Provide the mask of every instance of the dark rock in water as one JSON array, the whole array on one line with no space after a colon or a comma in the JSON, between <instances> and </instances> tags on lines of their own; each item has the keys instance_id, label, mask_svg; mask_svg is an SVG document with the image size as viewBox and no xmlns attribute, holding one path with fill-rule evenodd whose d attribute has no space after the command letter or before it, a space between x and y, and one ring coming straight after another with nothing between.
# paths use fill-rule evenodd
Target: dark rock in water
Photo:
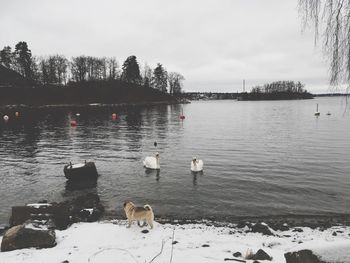
<instances>
[{"instance_id":1,"label":"dark rock in water","mask_svg":"<svg viewBox=\"0 0 350 263\"><path fill-rule=\"evenodd\" d=\"M145 234L150 232L148 231L150 230L145 230L147 229L143 230L140 232Z\"/></svg>"},{"instance_id":2,"label":"dark rock in water","mask_svg":"<svg viewBox=\"0 0 350 263\"><path fill-rule=\"evenodd\" d=\"M54 247L56 244L55 238L56 238L54 230L40 229L35 228L30 225L22 224L23 225L18 225L11 228L7 230L2 240L1 247L1 252L25 248L35 247L36 248L45 248Z\"/></svg>"},{"instance_id":3,"label":"dark rock in water","mask_svg":"<svg viewBox=\"0 0 350 263\"><path fill-rule=\"evenodd\" d=\"M66 260L61 263L70 263L68 262L70 261Z\"/></svg>"},{"instance_id":4,"label":"dark rock in water","mask_svg":"<svg viewBox=\"0 0 350 263\"><path fill-rule=\"evenodd\" d=\"M271 231L268 226L260 223L256 223L256 224L252 226L251 231L251 232L256 233L263 233L261 234L266 235L273 236L274 235Z\"/></svg>"},{"instance_id":5,"label":"dark rock in water","mask_svg":"<svg viewBox=\"0 0 350 263\"><path fill-rule=\"evenodd\" d=\"M289 252L284 254L285 260L286 258L286 263L327 263L322 261L315 255L313 253L311 250L300 250L302 251L294 252Z\"/></svg>"},{"instance_id":6,"label":"dark rock in water","mask_svg":"<svg viewBox=\"0 0 350 263\"><path fill-rule=\"evenodd\" d=\"M254 263L260 263L260 262L255 260L255 261L252 262Z\"/></svg>"},{"instance_id":7,"label":"dark rock in water","mask_svg":"<svg viewBox=\"0 0 350 263\"><path fill-rule=\"evenodd\" d=\"M232 254L234 255L232 256L237 257L241 257L242 256L241 252L236 252Z\"/></svg>"},{"instance_id":8,"label":"dark rock in water","mask_svg":"<svg viewBox=\"0 0 350 263\"><path fill-rule=\"evenodd\" d=\"M267 254L264 250L260 249L257 251L258 252L254 254L252 259L255 260L272 260L272 257Z\"/></svg>"},{"instance_id":9,"label":"dark rock in water","mask_svg":"<svg viewBox=\"0 0 350 263\"><path fill-rule=\"evenodd\" d=\"M98 220L104 212L104 208L97 194L92 194L90 193L85 195L77 197L77 198L59 203L44 204L29 206L17 206L12 208L12 214L10 220L10 226L13 226L22 224L28 220L45 220L51 229L52 221L57 229L66 229L71 224L78 222L93 222Z\"/></svg>"},{"instance_id":10,"label":"dark rock in water","mask_svg":"<svg viewBox=\"0 0 350 263\"><path fill-rule=\"evenodd\" d=\"M334 232L333 231L332 236L337 236L337 234L338 233Z\"/></svg>"},{"instance_id":11,"label":"dark rock in water","mask_svg":"<svg viewBox=\"0 0 350 263\"><path fill-rule=\"evenodd\" d=\"M211 245L207 244L203 244L202 247L209 247Z\"/></svg>"},{"instance_id":12,"label":"dark rock in water","mask_svg":"<svg viewBox=\"0 0 350 263\"><path fill-rule=\"evenodd\" d=\"M173 241L172 244L174 245L180 242L176 241Z\"/></svg>"},{"instance_id":13,"label":"dark rock in water","mask_svg":"<svg viewBox=\"0 0 350 263\"><path fill-rule=\"evenodd\" d=\"M57 209L56 217L58 217L59 224L56 223L59 229L63 229L67 228L70 224L78 222L94 222L98 220L102 215L104 211L104 207L100 202L100 200L97 194L88 193L88 194L75 198L75 199L52 205Z\"/></svg>"},{"instance_id":14,"label":"dark rock in water","mask_svg":"<svg viewBox=\"0 0 350 263\"><path fill-rule=\"evenodd\" d=\"M77 181L92 180L96 180L98 176L98 173L94 162L86 162L83 164L72 165L70 164L64 166L64 171L65 177L69 180Z\"/></svg>"}]
</instances>

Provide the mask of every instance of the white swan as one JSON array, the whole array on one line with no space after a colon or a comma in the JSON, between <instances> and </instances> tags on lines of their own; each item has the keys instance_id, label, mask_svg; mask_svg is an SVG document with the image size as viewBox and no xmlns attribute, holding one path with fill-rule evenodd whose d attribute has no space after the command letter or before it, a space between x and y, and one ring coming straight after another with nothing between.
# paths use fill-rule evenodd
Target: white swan
<instances>
[{"instance_id":1,"label":"white swan","mask_svg":"<svg viewBox=\"0 0 350 263\"><path fill-rule=\"evenodd\" d=\"M201 160L197 160L196 156L195 158L194 156L193 159L191 162L191 171L194 172L199 172L203 170L203 161Z\"/></svg>"},{"instance_id":2,"label":"white swan","mask_svg":"<svg viewBox=\"0 0 350 263\"><path fill-rule=\"evenodd\" d=\"M151 156L147 156L144 160L143 163L145 168L150 169L160 169L159 155L158 151L155 155L155 157Z\"/></svg>"}]
</instances>

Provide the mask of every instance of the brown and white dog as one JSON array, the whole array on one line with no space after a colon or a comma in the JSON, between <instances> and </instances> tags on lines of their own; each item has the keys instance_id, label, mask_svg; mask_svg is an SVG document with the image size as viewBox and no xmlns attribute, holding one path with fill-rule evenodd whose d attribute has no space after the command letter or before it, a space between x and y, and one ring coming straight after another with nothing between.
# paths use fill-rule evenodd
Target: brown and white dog
<instances>
[{"instance_id":1,"label":"brown and white dog","mask_svg":"<svg viewBox=\"0 0 350 263\"><path fill-rule=\"evenodd\" d=\"M130 201L125 201L124 204L124 209L126 216L128 220L128 226L126 227L130 227L133 221L137 221L139 225L140 220L141 221L146 222L151 228L152 229L153 228L154 214L152 209L150 205L147 205L147 204L142 207L136 207L134 203Z\"/></svg>"}]
</instances>

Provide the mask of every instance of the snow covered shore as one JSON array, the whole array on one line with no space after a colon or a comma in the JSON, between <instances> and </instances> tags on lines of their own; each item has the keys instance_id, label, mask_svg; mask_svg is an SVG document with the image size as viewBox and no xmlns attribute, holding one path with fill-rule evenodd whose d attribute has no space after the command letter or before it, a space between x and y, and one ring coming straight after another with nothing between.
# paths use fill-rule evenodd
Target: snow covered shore
<instances>
[{"instance_id":1,"label":"snow covered shore","mask_svg":"<svg viewBox=\"0 0 350 263\"><path fill-rule=\"evenodd\" d=\"M63 231L56 230L57 246L49 249L25 249L0 253L0 263L20 262L33 263L61 263L65 261L72 263L99 262L103 263L114 262L137 262L141 263L158 262L205 262L209 263L224 262L225 258L234 258L232 253L241 252L243 256L249 250L255 251L262 249L273 257L272 261L259 261L263 262L270 262L281 263L285 262L284 253L291 251L296 251L304 249L310 249L324 261L333 263L350 262L350 227L342 226L329 228L323 231L306 227L284 231L272 231L276 236L266 236L259 233L247 233L242 229L231 227L216 227L203 224L172 225L155 223L155 228L147 233L141 233L149 227L140 228L135 224L130 228L126 228L126 221L120 220L91 223L78 223ZM253 262L252 259L245 262Z\"/></svg>"}]
</instances>

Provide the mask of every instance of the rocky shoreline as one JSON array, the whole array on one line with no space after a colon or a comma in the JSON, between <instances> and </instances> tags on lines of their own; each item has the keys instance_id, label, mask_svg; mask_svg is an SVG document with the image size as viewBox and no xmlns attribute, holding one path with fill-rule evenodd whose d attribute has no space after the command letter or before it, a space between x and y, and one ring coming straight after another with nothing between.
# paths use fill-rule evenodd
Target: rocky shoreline
<instances>
[{"instance_id":1,"label":"rocky shoreline","mask_svg":"<svg viewBox=\"0 0 350 263\"><path fill-rule=\"evenodd\" d=\"M208 262L234 261L239 262L253 262L320 263L331 263L348 262L347 250L343 246L350 248L350 215L297 216L289 217L285 216L261 218L254 217L246 218L237 217L235 221L225 222L206 220L199 220L156 218L156 230L141 229L135 225L130 230L126 228L126 221L113 218L110 213L106 212L97 194L87 194L61 203L49 203L45 200L34 204L13 207L9 226L0 232L1 245L0 262L4 259L8 262L16 262L14 255L31 254L24 262L38 262L44 258L53 251L60 250L64 239L70 239L71 234L74 246L64 247L62 253L69 259L56 262L86 262L86 257L70 258L68 250L74 250L74 247L81 249L84 254L92 251L85 247L83 237L87 230L97 246L104 250L109 248L100 246L100 240L96 239L91 232L97 231L101 236L104 228L110 228L120 234L111 237L111 246L116 242L121 242L118 235L135 235L143 241L140 248L150 246L154 251L156 243L148 243L145 234L149 235L158 240L166 234L169 240L172 230L177 236L182 233L182 241L172 240L171 249L178 243L183 243L186 247L176 252L180 254L187 250L185 258L203 256L193 248L192 236L197 236L197 244L195 248L205 248L220 249L222 257ZM223 249L231 243L235 243L240 249L236 251ZM134 247L131 240L123 245ZM76 231L80 233L77 238L73 236ZM197 262L177 260L173 262ZM42 248L42 250L33 250L33 248ZM325 253L331 250L331 254ZM220 242L220 246L215 245Z\"/></svg>"}]
</instances>

